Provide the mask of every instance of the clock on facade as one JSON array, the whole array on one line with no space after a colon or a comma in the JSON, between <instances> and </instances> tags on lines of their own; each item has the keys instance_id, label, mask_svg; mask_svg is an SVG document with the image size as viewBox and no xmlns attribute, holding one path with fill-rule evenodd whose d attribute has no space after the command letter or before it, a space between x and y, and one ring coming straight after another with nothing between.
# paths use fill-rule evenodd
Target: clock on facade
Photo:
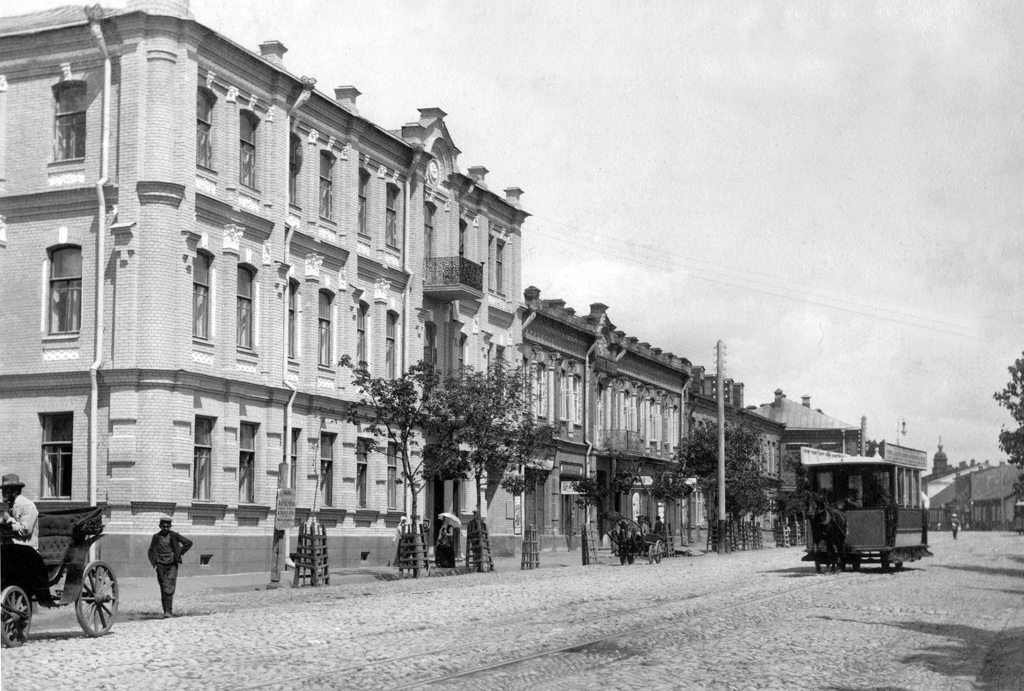
<instances>
[{"instance_id":1,"label":"clock on facade","mask_svg":"<svg viewBox=\"0 0 1024 691\"><path fill-rule=\"evenodd\" d=\"M431 160L428 165L427 170L427 178L429 183L433 185L437 185L439 178L439 166L437 160Z\"/></svg>"}]
</instances>

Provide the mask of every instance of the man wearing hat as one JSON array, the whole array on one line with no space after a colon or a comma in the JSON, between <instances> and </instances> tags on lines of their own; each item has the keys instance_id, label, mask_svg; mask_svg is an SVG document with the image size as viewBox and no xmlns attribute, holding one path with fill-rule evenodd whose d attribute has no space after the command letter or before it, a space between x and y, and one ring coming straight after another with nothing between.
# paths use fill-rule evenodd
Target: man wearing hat
<instances>
[{"instance_id":1,"label":"man wearing hat","mask_svg":"<svg viewBox=\"0 0 1024 691\"><path fill-rule=\"evenodd\" d=\"M171 529L172 521L170 515L161 515L159 521L159 532L153 535L148 553L149 560L155 569L160 587L164 618L172 617L173 598L175 591L178 568L183 556L192 546L192 542Z\"/></svg>"},{"instance_id":2,"label":"man wearing hat","mask_svg":"<svg viewBox=\"0 0 1024 691\"><path fill-rule=\"evenodd\" d=\"M30 547L38 552L39 543L38 538L38 510L33 502L21 494L24 483L20 482L19 475L11 473L3 476L0 482L4 503L3 511L0 521L4 526L9 528L11 543Z\"/></svg>"}]
</instances>

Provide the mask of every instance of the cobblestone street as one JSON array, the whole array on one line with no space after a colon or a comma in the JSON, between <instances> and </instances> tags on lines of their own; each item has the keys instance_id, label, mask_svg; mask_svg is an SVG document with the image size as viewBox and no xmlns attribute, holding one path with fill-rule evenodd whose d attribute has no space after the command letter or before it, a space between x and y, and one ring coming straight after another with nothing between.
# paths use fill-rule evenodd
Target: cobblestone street
<instances>
[{"instance_id":1,"label":"cobblestone street","mask_svg":"<svg viewBox=\"0 0 1024 691\"><path fill-rule=\"evenodd\" d=\"M883 574L877 566L865 566L861 573L816 574L797 548L666 559L659 565L554 566L557 557L543 553L541 570L520 572L509 562L498 573L399 581L336 577L336 585L319 589L182 592L175 607L183 615L170 621L155 619L159 602L125 598L113 633L101 639L84 638L69 609L42 613L26 646L2 651L3 689L320 689L436 688L567 689L1024 689L1024 538L1007 533L967 533L954 542L947 532L931 536L934 557L910 564L900 573ZM572 564L577 555L559 555L562 564Z\"/></svg>"}]
</instances>

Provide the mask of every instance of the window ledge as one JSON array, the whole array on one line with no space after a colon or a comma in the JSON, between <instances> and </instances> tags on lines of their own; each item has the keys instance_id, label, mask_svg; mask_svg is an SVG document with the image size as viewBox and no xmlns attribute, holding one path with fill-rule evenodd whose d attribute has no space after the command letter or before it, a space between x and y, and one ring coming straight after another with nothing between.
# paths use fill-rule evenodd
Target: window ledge
<instances>
[{"instance_id":1,"label":"window ledge","mask_svg":"<svg viewBox=\"0 0 1024 691\"><path fill-rule=\"evenodd\" d=\"M326 507L322 506L317 510L317 514L322 517L331 520L338 520L343 519L345 515L349 512L345 509L334 507Z\"/></svg>"},{"instance_id":2,"label":"window ledge","mask_svg":"<svg viewBox=\"0 0 1024 691\"><path fill-rule=\"evenodd\" d=\"M47 169L61 169L68 168L77 169L79 168L84 169L85 165L85 157L82 158L66 159L50 161L47 165Z\"/></svg>"},{"instance_id":3,"label":"window ledge","mask_svg":"<svg viewBox=\"0 0 1024 691\"><path fill-rule=\"evenodd\" d=\"M238 503L235 513L249 515L258 515L264 517L268 516L271 509L269 506L252 503Z\"/></svg>"},{"instance_id":4,"label":"window ledge","mask_svg":"<svg viewBox=\"0 0 1024 691\"><path fill-rule=\"evenodd\" d=\"M318 364L318 374L329 375L334 376L336 373L336 371L328 366L322 364Z\"/></svg>"},{"instance_id":5,"label":"window ledge","mask_svg":"<svg viewBox=\"0 0 1024 691\"><path fill-rule=\"evenodd\" d=\"M80 332L68 332L70 333L48 334L43 336L42 339L43 343L66 343L79 341L80 336Z\"/></svg>"},{"instance_id":6,"label":"window ledge","mask_svg":"<svg viewBox=\"0 0 1024 691\"><path fill-rule=\"evenodd\" d=\"M227 504L217 503L211 501L199 500L193 500L189 508L188 513L190 519L197 517L211 518L216 519L223 519L227 510Z\"/></svg>"},{"instance_id":7,"label":"window ledge","mask_svg":"<svg viewBox=\"0 0 1024 691\"><path fill-rule=\"evenodd\" d=\"M215 178L219 177L217 171L203 166L199 164L196 164L196 171L208 176Z\"/></svg>"},{"instance_id":8,"label":"window ledge","mask_svg":"<svg viewBox=\"0 0 1024 691\"><path fill-rule=\"evenodd\" d=\"M378 510L373 510L365 508L359 508L355 510L356 516L363 517L379 517L382 512Z\"/></svg>"}]
</instances>

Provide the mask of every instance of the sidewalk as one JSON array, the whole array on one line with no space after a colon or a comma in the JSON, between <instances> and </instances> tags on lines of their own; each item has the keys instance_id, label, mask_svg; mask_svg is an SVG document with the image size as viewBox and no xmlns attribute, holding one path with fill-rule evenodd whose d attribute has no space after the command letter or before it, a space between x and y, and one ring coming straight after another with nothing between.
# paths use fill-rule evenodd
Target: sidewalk
<instances>
[{"instance_id":1,"label":"sidewalk","mask_svg":"<svg viewBox=\"0 0 1024 691\"><path fill-rule=\"evenodd\" d=\"M210 591L225 592L238 592L267 589L270 579L270 572L261 572L219 575L178 577L176 590L178 594ZM386 566L365 566L367 567L330 568L331 585L338 585L381 580L397 580L399 576L398 568ZM146 578L140 577L117 579L122 601L143 600L159 601L159 587L155 576ZM539 568L561 568L580 565L582 559L580 551L541 552ZM521 567L521 558L519 554L513 556L493 558L494 566L497 572L519 571ZM431 577L457 575L465 572L464 563L455 569L437 569L431 566ZM290 588L294 574L291 569L281 574L280 588Z\"/></svg>"}]
</instances>

